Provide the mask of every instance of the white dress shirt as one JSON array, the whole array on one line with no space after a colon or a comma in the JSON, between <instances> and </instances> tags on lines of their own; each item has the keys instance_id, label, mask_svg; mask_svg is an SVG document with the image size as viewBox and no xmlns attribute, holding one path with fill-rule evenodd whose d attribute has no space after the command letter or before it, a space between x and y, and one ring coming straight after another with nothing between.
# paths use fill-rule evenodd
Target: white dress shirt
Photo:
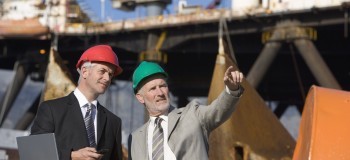
<instances>
[{"instance_id":1,"label":"white dress shirt","mask_svg":"<svg viewBox=\"0 0 350 160\"><path fill-rule=\"evenodd\" d=\"M164 160L176 160L176 158L174 154L171 150L168 144L168 116L162 115L160 116L158 116L164 120L161 122L161 126L162 126L164 133L163 131L164 139ZM152 160L152 144L153 132L155 128L156 127L155 122L156 117L150 117L149 125L148 130L148 134L147 140L149 160Z\"/></svg>"},{"instance_id":2,"label":"white dress shirt","mask_svg":"<svg viewBox=\"0 0 350 160\"><path fill-rule=\"evenodd\" d=\"M80 107L83 117L85 117L87 111L87 107L84 105L88 104L90 105L91 103L95 105L96 106L95 113L97 114L93 115L94 126L95 134L95 141L97 145L97 118L96 118L98 113L97 108L97 100L95 100L90 103L89 103L87 99L77 87L74 91L74 95L75 95L79 103Z\"/></svg>"}]
</instances>

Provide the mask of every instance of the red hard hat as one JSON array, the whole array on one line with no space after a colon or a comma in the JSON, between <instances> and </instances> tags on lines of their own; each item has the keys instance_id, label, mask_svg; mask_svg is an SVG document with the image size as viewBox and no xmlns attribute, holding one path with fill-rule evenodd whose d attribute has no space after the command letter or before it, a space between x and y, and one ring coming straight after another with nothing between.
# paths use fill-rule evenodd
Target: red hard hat
<instances>
[{"instance_id":1,"label":"red hard hat","mask_svg":"<svg viewBox=\"0 0 350 160\"><path fill-rule=\"evenodd\" d=\"M115 66L115 71L114 76L115 76L119 75L122 71L122 69L119 65L118 57L109 45L98 45L90 48L85 51L80 58L77 63L76 66L77 69L80 68L83 63L87 61L94 62L106 62L111 64Z\"/></svg>"}]
</instances>

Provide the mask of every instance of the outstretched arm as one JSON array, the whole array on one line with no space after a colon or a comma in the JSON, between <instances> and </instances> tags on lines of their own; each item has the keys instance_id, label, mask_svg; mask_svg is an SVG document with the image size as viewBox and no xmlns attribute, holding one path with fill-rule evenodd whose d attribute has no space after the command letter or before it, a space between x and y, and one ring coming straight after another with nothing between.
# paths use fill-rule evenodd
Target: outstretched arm
<instances>
[{"instance_id":1,"label":"outstretched arm","mask_svg":"<svg viewBox=\"0 0 350 160\"><path fill-rule=\"evenodd\" d=\"M200 120L205 127L209 131L213 130L214 129L220 125L229 118L235 109L236 107L236 103L238 102L239 98L243 92L244 89L240 85L243 80L243 74L237 70L236 70L231 66L229 67L228 67L225 73L223 81L226 86L226 91L221 92L221 93L212 103L207 106L199 106L197 109L198 116Z\"/></svg>"}]
</instances>

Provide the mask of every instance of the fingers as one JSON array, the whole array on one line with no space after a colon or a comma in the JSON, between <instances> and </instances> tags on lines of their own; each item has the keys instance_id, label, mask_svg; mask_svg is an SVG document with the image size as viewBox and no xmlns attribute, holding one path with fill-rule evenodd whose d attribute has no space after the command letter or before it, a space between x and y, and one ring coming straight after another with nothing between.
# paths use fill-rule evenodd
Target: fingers
<instances>
[{"instance_id":1,"label":"fingers","mask_svg":"<svg viewBox=\"0 0 350 160\"><path fill-rule=\"evenodd\" d=\"M228 66L230 67L226 70L225 75L225 76L229 76L232 71L234 71L234 70L233 66Z\"/></svg>"},{"instance_id":2,"label":"fingers","mask_svg":"<svg viewBox=\"0 0 350 160\"><path fill-rule=\"evenodd\" d=\"M225 74L224 79L225 83L226 81L230 81L231 83L231 78L230 80L231 75L230 77L232 70L233 72L233 67L231 66L226 70L224 76Z\"/></svg>"},{"instance_id":3,"label":"fingers","mask_svg":"<svg viewBox=\"0 0 350 160\"><path fill-rule=\"evenodd\" d=\"M91 147L86 147L82 149L85 150L86 150L90 152L97 152L95 148Z\"/></svg>"},{"instance_id":4,"label":"fingers","mask_svg":"<svg viewBox=\"0 0 350 160\"><path fill-rule=\"evenodd\" d=\"M97 153L96 149L91 147L87 147L83 149L86 149L88 157L90 157L95 159L99 159L103 156L102 155Z\"/></svg>"},{"instance_id":5,"label":"fingers","mask_svg":"<svg viewBox=\"0 0 350 160\"><path fill-rule=\"evenodd\" d=\"M77 151L78 153L78 155L74 156L78 159L99 159L103 156L102 155L97 153L96 149L91 147L86 147L84 148L83 148Z\"/></svg>"},{"instance_id":6,"label":"fingers","mask_svg":"<svg viewBox=\"0 0 350 160\"><path fill-rule=\"evenodd\" d=\"M241 72L237 71L233 71L232 73L231 71L232 83L241 83L243 79L243 74Z\"/></svg>"},{"instance_id":7,"label":"fingers","mask_svg":"<svg viewBox=\"0 0 350 160\"><path fill-rule=\"evenodd\" d=\"M227 81L231 83L238 84L242 82L244 77L242 72L238 71L239 70L234 70L233 66L230 66L226 71L225 73L224 80L226 83Z\"/></svg>"}]
</instances>

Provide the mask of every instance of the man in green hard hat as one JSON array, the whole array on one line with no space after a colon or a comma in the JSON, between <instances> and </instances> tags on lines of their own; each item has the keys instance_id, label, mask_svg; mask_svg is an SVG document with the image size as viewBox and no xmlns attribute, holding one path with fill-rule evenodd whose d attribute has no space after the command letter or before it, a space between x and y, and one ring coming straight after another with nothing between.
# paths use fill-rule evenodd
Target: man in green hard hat
<instances>
[{"instance_id":1,"label":"man in green hard hat","mask_svg":"<svg viewBox=\"0 0 350 160\"><path fill-rule=\"evenodd\" d=\"M243 78L243 73L233 70L232 66L226 70L223 82L225 83L226 89L208 106L202 105L195 101L190 102L187 106L177 109L170 105L169 89L167 83L168 75L158 64L151 62L143 61L136 69L133 74L133 87L137 100L145 106L150 117L149 121L131 134L129 138L129 159L140 160L192 160L208 160L209 136L210 132L216 128L230 117L235 108L235 105L243 93L243 89L240 84Z\"/></svg>"}]
</instances>

